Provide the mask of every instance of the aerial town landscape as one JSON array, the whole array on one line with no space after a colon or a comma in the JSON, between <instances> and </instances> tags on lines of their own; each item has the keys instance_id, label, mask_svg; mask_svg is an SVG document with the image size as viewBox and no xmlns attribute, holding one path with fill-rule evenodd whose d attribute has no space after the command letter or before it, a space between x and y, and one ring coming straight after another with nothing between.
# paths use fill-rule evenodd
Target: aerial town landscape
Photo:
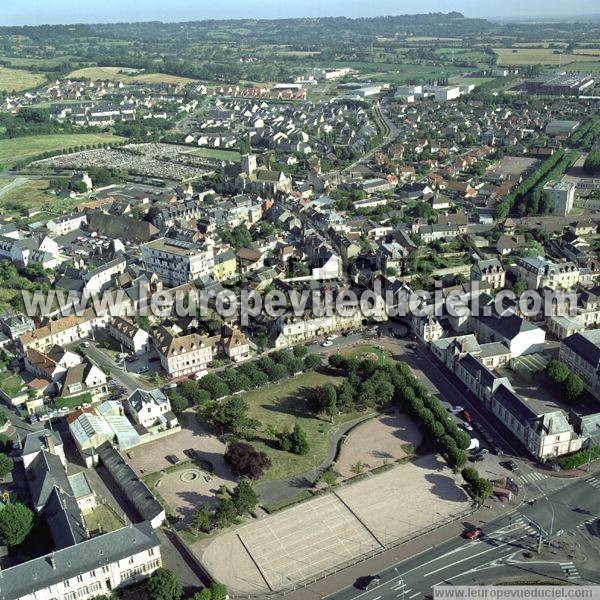
<instances>
[{"instance_id":1,"label":"aerial town landscape","mask_svg":"<svg viewBox=\"0 0 600 600\"><path fill-rule=\"evenodd\" d=\"M429 600L447 586L600 586L600 11L544 13L545 2L532 2L531 17L493 18L502 3L490 1L489 19L450 9L461 2L400 3L395 17L374 6L363 16L205 18L200 12L170 23L143 9L134 23L114 15L79 21L75 2L69 24L47 24L29 3L8 1L16 17L0 21L0 591L1 600L154 599Z\"/></svg>"}]
</instances>

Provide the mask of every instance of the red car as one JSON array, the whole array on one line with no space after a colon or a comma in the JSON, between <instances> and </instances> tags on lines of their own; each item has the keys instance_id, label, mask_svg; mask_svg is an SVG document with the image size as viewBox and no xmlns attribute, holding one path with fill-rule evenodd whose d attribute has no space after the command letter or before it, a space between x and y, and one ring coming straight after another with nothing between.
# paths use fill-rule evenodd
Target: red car
<instances>
[{"instance_id":1,"label":"red car","mask_svg":"<svg viewBox=\"0 0 600 600\"><path fill-rule=\"evenodd\" d=\"M467 410L463 410L462 412L462 416L466 422L471 423L472 423L473 420L471 415Z\"/></svg>"},{"instance_id":2,"label":"red car","mask_svg":"<svg viewBox=\"0 0 600 600\"><path fill-rule=\"evenodd\" d=\"M483 536L483 530L480 528L473 528L475 529L467 530L464 534L465 539L473 540Z\"/></svg>"}]
</instances>

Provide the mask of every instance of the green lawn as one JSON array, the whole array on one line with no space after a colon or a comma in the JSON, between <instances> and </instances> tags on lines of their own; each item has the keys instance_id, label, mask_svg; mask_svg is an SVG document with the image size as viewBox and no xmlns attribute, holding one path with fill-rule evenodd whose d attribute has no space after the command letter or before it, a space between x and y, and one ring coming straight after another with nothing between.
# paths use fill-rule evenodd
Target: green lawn
<instances>
[{"instance_id":1,"label":"green lawn","mask_svg":"<svg viewBox=\"0 0 600 600\"><path fill-rule=\"evenodd\" d=\"M242 397L249 405L249 416L262 422L262 427L255 437L250 440L255 448L266 452L273 464L262 479L286 479L303 473L317 467L328 455L328 432L338 424L356 418L358 414L339 415L332 425L327 418L320 418L313 415L310 399L314 389L329 383L336 385L342 382L342 378L314 372L309 372L263 388L245 393ZM272 425L280 431L286 428L291 429L297 421L307 435L310 447L309 454L301 456L285 452L277 448L276 441L265 432L267 425Z\"/></svg>"},{"instance_id":2,"label":"green lawn","mask_svg":"<svg viewBox=\"0 0 600 600\"><path fill-rule=\"evenodd\" d=\"M12 216L25 216L29 210L36 211L40 211L44 213L34 217L35 221L45 216L51 218L66 210L71 210L79 200L56 196L50 188L48 179L36 179L34 180L28 180L0 195L0 214L4 214Z\"/></svg>"},{"instance_id":3,"label":"green lawn","mask_svg":"<svg viewBox=\"0 0 600 600\"><path fill-rule=\"evenodd\" d=\"M92 398L89 392L84 393L73 397L64 398L66 397L59 397L55 398L54 403L55 407L58 409L65 407L72 409L85 403L91 403Z\"/></svg>"},{"instance_id":4,"label":"green lawn","mask_svg":"<svg viewBox=\"0 0 600 600\"><path fill-rule=\"evenodd\" d=\"M96 532L101 530L104 533L113 531L123 527L126 525L117 516L112 509L107 506L99 503L94 510L84 516L84 519L87 527L90 532Z\"/></svg>"},{"instance_id":5,"label":"green lawn","mask_svg":"<svg viewBox=\"0 0 600 600\"><path fill-rule=\"evenodd\" d=\"M0 164L10 166L21 160L31 158L43 153L65 150L73 147L126 141L123 137L100 133L98 134L62 134L31 136L0 140Z\"/></svg>"},{"instance_id":6,"label":"green lawn","mask_svg":"<svg viewBox=\"0 0 600 600\"><path fill-rule=\"evenodd\" d=\"M7 372L0 374L0 387L7 395L12 397L15 396L24 388L25 384L22 378L18 375L16 375L7 371Z\"/></svg>"},{"instance_id":7,"label":"green lawn","mask_svg":"<svg viewBox=\"0 0 600 600\"><path fill-rule=\"evenodd\" d=\"M38 87L43 84L46 80L45 76L41 74L18 69L13 69L1 66L0 67L0 90L9 92L13 91L20 91Z\"/></svg>"},{"instance_id":8,"label":"green lawn","mask_svg":"<svg viewBox=\"0 0 600 600\"><path fill-rule=\"evenodd\" d=\"M382 364L385 360L389 359L389 352L386 350L376 346L366 344L350 348L342 352L343 355L350 358L356 358L361 359L368 355L373 354L378 357L377 363Z\"/></svg>"}]
</instances>

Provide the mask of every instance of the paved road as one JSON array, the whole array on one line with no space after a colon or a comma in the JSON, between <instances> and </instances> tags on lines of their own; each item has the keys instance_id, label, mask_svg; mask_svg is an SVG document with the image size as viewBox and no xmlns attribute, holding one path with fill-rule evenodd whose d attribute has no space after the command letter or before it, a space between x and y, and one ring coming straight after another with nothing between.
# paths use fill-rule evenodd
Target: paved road
<instances>
[{"instance_id":1,"label":"paved road","mask_svg":"<svg viewBox=\"0 0 600 600\"><path fill-rule=\"evenodd\" d=\"M129 373L123 368L117 367L111 359L103 352L92 345L86 348L80 345L79 349L94 362L101 367L107 368L109 370L111 377L121 382L128 391L133 391L141 387L144 387L138 379L133 375Z\"/></svg>"},{"instance_id":2,"label":"paved road","mask_svg":"<svg viewBox=\"0 0 600 600\"><path fill-rule=\"evenodd\" d=\"M528 506L488 524L484 538L474 541L469 541L459 537L424 551L380 573L383 583L369 591L361 591L352 586L330 596L338 600L376 600L401 598L411 600L430 595L433 586L447 584L451 585L499 581L506 577L533 575L551 576L564 579L565 583L584 583L588 576L594 577L597 561L582 568L577 557L573 559L560 548L548 549L548 542L570 548L569 538L580 535L580 530L600 514L600 496L597 492L598 477L578 480L550 496L547 501ZM535 558L538 536L536 522L548 533L548 541L544 541L542 560ZM353 574L357 579L371 574L360 572L360 568L356 567ZM523 551L534 551L534 559L524 559Z\"/></svg>"},{"instance_id":3,"label":"paved road","mask_svg":"<svg viewBox=\"0 0 600 600\"><path fill-rule=\"evenodd\" d=\"M399 130L395 124L391 121L380 105L375 105L374 110L389 129L389 133L385 137L381 143L374 147L362 156L356 161L344 168L342 172L347 172L362 163L366 163L373 155L381 150L385 146L391 143L398 136Z\"/></svg>"}]
</instances>

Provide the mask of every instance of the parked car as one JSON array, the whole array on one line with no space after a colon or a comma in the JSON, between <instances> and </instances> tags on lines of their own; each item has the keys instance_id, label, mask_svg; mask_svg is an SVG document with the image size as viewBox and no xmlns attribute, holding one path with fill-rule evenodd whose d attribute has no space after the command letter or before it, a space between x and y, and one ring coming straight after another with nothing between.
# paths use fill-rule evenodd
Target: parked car
<instances>
[{"instance_id":1,"label":"parked car","mask_svg":"<svg viewBox=\"0 0 600 600\"><path fill-rule=\"evenodd\" d=\"M482 529L480 528L474 528L464 532L464 536L466 539L473 540L482 537L484 534Z\"/></svg>"},{"instance_id":2,"label":"parked car","mask_svg":"<svg viewBox=\"0 0 600 600\"><path fill-rule=\"evenodd\" d=\"M333 345L333 342L330 340L326 340L320 345L323 347L329 347Z\"/></svg>"},{"instance_id":3,"label":"parked car","mask_svg":"<svg viewBox=\"0 0 600 600\"><path fill-rule=\"evenodd\" d=\"M163 386L163 390L165 390L165 391L177 388L178 384L175 382L170 382Z\"/></svg>"},{"instance_id":4,"label":"parked car","mask_svg":"<svg viewBox=\"0 0 600 600\"><path fill-rule=\"evenodd\" d=\"M481 454L474 454L468 459L472 462L483 462L485 459L485 455Z\"/></svg>"},{"instance_id":5,"label":"parked car","mask_svg":"<svg viewBox=\"0 0 600 600\"><path fill-rule=\"evenodd\" d=\"M460 427L466 431L470 431L469 432L473 431L473 427L468 423L466 422L462 422L460 423L459 424L459 428Z\"/></svg>"},{"instance_id":6,"label":"parked car","mask_svg":"<svg viewBox=\"0 0 600 600\"><path fill-rule=\"evenodd\" d=\"M82 347L86 348L90 347L90 342L88 341L83 341L81 345Z\"/></svg>"},{"instance_id":7,"label":"parked car","mask_svg":"<svg viewBox=\"0 0 600 600\"><path fill-rule=\"evenodd\" d=\"M452 406L447 408L447 410L452 413L459 413L465 410L464 409L462 406Z\"/></svg>"},{"instance_id":8,"label":"parked car","mask_svg":"<svg viewBox=\"0 0 600 600\"><path fill-rule=\"evenodd\" d=\"M187 449L185 452L190 459L195 460L199 458L200 458L200 454L197 450L193 449Z\"/></svg>"},{"instance_id":9,"label":"parked car","mask_svg":"<svg viewBox=\"0 0 600 600\"><path fill-rule=\"evenodd\" d=\"M518 465L513 460L510 460L499 463L505 468L510 471L515 471L518 467Z\"/></svg>"},{"instance_id":10,"label":"parked car","mask_svg":"<svg viewBox=\"0 0 600 600\"><path fill-rule=\"evenodd\" d=\"M326 339L329 341L333 341L333 340L337 339L338 335L334 334L328 335Z\"/></svg>"},{"instance_id":11,"label":"parked car","mask_svg":"<svg viewBox=\"0 0 600 600\"><path fill-rule=\"evenodd\" d=\"M471 415L467 410L463 409L462 412L462 416L466 422L471 423L472 423L473 419Z\"/></svg>"},{"instance_id":12,"label":"parked car","mask_svg":"<svg viewBox=\"0 0 600 600\"><path fill-rule=\"evenodd\" d=\"M171 455L167 455L165 458L174 465L176 465L180 463L181 462L178 456L173 454L169 454Z\"/></svg>"},{"instance_id":13,"label":"parked car","mask_svg":"<svg viewBox=\"0 0 600 600\"><path fill-rule=\"evenodd\" d=\"M145 365L140 368L138 372L141 373L145 373L149 371L149 367Z\"/></svg>"},{"instance_id":14,"label":"parked car","mask_svg":"<svg viewBox=\"0 0 600 600\"><path fill-rule=\"evenodd\" d=\"M32 424L37 423L38 421L37 415L33 413L31 414L30 414L28 418L31 425Z\"/></svg>"}]
</instances>

